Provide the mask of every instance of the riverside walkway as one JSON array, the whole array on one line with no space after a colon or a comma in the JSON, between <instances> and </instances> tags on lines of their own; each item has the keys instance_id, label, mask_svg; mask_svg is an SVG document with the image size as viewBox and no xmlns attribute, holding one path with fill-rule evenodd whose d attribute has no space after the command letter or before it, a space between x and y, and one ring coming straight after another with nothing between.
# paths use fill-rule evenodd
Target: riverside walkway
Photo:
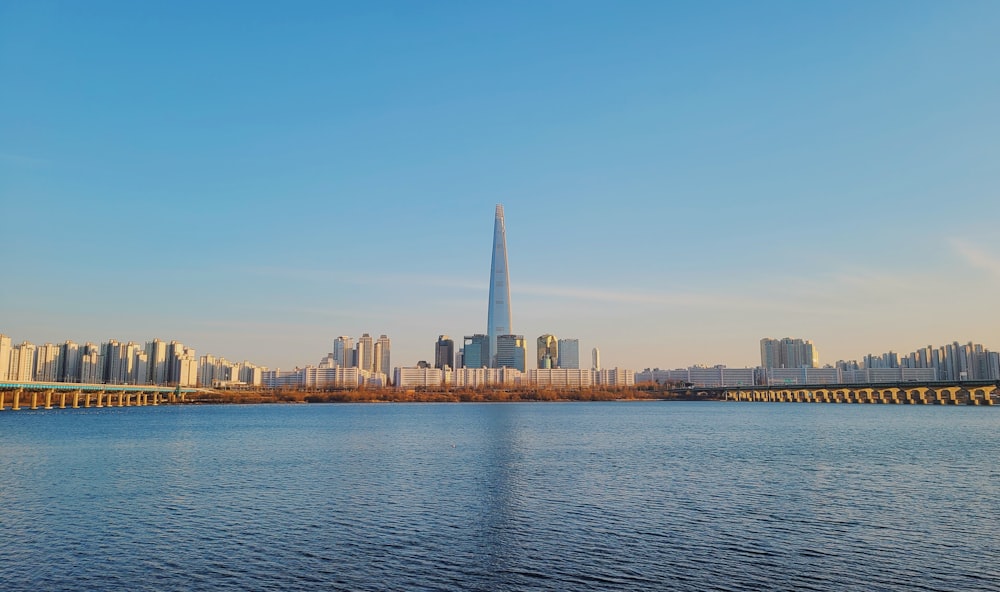
<instances>
[{"instance_id":1,"label":"riverside walkway","mask_svg":"<svg viewBox=\"0 0 1000 592\"><path fill-rule=\"evenodd\" d=\"M671 389L672 393L718 398L728 401L757 402L892 404L955 405L994 405L1000 403L1000 381L935 381L931 382L908 382L853 384L727 386L717 387L690 387Z\"/></svg>"},{"instance_id":2,"label":"riverside walkway","mask_svg":"<svg viewBox=\"0 0 1000 592\"><path fill-rule=\"evenodd\" d=\"M200 389L162 386L137 385L87 384L50 382L22 382L0 381L0 411L30 409L49 409L118 407L156 405L184 402L187 395Z\"/></svg>"}]
</instances>

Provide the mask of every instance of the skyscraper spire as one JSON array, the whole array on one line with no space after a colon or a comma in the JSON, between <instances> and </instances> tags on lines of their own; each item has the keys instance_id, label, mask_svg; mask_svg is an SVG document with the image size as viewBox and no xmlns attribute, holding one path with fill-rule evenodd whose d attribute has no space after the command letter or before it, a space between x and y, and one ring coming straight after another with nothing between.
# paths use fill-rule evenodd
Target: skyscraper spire
<instances>
[{"instance_id":1,"label":"skyscraper spire","mask_svg":"<svg viewBox=\"0 0 1000 592\"><path fill-rule=\"evenodd\" d=\"M492 255L490 287L490 298L488 312L489 365L496 368L497 342L497 336L512 334L508 264L506 247L504 213L502 204L498 204L496 208Z\"/></svg>"}]
</instances>

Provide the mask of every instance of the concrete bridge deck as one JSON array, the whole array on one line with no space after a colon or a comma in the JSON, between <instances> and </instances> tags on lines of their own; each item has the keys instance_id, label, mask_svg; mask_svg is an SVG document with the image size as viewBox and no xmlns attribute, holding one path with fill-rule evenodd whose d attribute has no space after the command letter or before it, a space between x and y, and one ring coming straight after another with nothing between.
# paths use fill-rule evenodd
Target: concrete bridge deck
<instances>
[{"instance_id":1,"label":"concrete bridge deck","mask_svg":"<svg viewBox=\"0 0 1000 592\"><path fill-rule=\"evenodd\" d=\"M71 408L143 406L184 402L187 395L201 389L162 386L140 385L88 384L45 382L22 382L0 381L0 412L5 410Z\"/></svg>"},{"instance_id":2,"label":"concrete bridge deck","mask_svg":"<svg viewBox=\"0 0 1000 592\"><path fill-rule=\"evenodd\" d=\"M696 395L719 398L729 401L762 402L889 404L988 405L1000 404L1000 381L934 381L930 382L908 382L853 384L803 385L768 385L712 387L689 387L669 390L675 394Z\"/></svg>"}]
</instances>

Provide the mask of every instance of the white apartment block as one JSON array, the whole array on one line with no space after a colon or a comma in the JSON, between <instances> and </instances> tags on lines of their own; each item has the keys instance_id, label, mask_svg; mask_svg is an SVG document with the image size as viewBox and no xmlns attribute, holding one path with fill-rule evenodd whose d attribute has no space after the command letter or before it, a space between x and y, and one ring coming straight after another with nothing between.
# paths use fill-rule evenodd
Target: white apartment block
<instances>
[{"instance_id":1,"label":"white apartment block","mask_svg":"<svg viewBox=\"0 0 1000 592\"><path fill-rule=\"evenodd\" d=\"M56 382L60 379L59 371L61 355L61 347L50 343L46 343L36 349L35 359L34 380L41 382Z\"/></svg>"},{"instance_id":2,"label":"white apartment block","mask_svg":"<svg viewBox=\"0 0 1000 592\"><path fill-rule=\"evenodd\" d=\"M393 384L398 388L436 388L448 385L452 377L452 371L449 369L435 368L407 367L397 367L394 371L394 379Z\"/></svg>"},{"instance_id":3,"label":"white apartment block","mask_svg":"<svg viewBox=\"0 0 1000 592\"><path fill-rule=\"evenodd\" d=\"M12 351L12 342L10 337L2 334L0 334L0 380L9 380L10 376L10 366Z\"/></svg>"},{"instance_id":4,"label":"white apartment block","mask_svg":"<svg viewBox=\"0 0 1000 592\"><path fill-rule=\"evenodd\" d=\"M583 370L576 368L556 368L552 369L529 369L527 373L527 383L536 386L558 388L558 389L583 388L593 386L595 379L595 372L589 369ZM562 358L562 350L560 350L560 358Z\"/></svg>"},{"instance_id":5,"label":"white apartment block","mask_svg":"<svg viewBox=\"0 0 1000 592\"><path fill-rule=\"evenodd\" d=\"M596 384L609 387L623 387L634 386L635 382L635 375L634 371L623 369L617 368L605 369L595 371L596 380Z\"/></svg>"}]
</instances>

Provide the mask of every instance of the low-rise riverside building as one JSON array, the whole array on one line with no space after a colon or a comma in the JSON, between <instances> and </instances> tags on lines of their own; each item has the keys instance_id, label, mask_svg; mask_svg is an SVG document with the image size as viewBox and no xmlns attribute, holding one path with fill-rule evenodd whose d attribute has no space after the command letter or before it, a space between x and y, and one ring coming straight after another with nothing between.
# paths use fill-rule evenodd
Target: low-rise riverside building
<instances>
[{"instance_id":1,"label":"low-rise riverside building","mask_svg":"<svg viewBox=\"0 0 1000 592\"><path fill-rule=\"evenodd\" d=\"M515 368L504 367L498 368L451 368L408 367L395 369L394 378L394 385L399 388L425 388L448 387L473 388L488 387L530 387L534 386L563 389L588 388L597 385L612 387L634 386L634 371L617 368L600 370L547 368L543 369L530 369L526 372L522 372Z\"/></svg>"},{"instance_id":2,"label":"low-rise riverside building","mask_svg":"<svg viewBox=\"0 0 1000 592\"><path fill-rule=\"evenodd\" d=\"M308 366L287 371L283 371L279 369L262 371L262 385L267 388L357 388L361 386L376 388L386 386L387 378L384 374L371 372L355 367L347 368L338 366L334 367L323 367Z\"/></svg>"},{"instance_id":3,"label":"low-rise riverside building","mask_svg":"<svg viewBox=\"0 0 1000 592\"><path fill-rule=\"evenodd\" d=\"M941 379L934 368L874 368L854 370L845 370L838 368L727 368L721 365L712 367L696 366L674 370L646 369L635 374L635 383L656 383L679 382L701 387L718 387L759 385L764 386L862 384L890 382L927 382Z\"/></svg>"},{"instance_id":4,"label":"low-rise riverside building","mask_svg":"<svg viewBox=\"0 0 1000 592\"><path fill-rule=\"evenodd\" d=\"M530 369L527 373L527 380L529 384L560 389L575 388L584 388L593 386L595 382L595 372L589 369L555 368L540 368L538 369Z\"/></svg>"}]
</instances>

